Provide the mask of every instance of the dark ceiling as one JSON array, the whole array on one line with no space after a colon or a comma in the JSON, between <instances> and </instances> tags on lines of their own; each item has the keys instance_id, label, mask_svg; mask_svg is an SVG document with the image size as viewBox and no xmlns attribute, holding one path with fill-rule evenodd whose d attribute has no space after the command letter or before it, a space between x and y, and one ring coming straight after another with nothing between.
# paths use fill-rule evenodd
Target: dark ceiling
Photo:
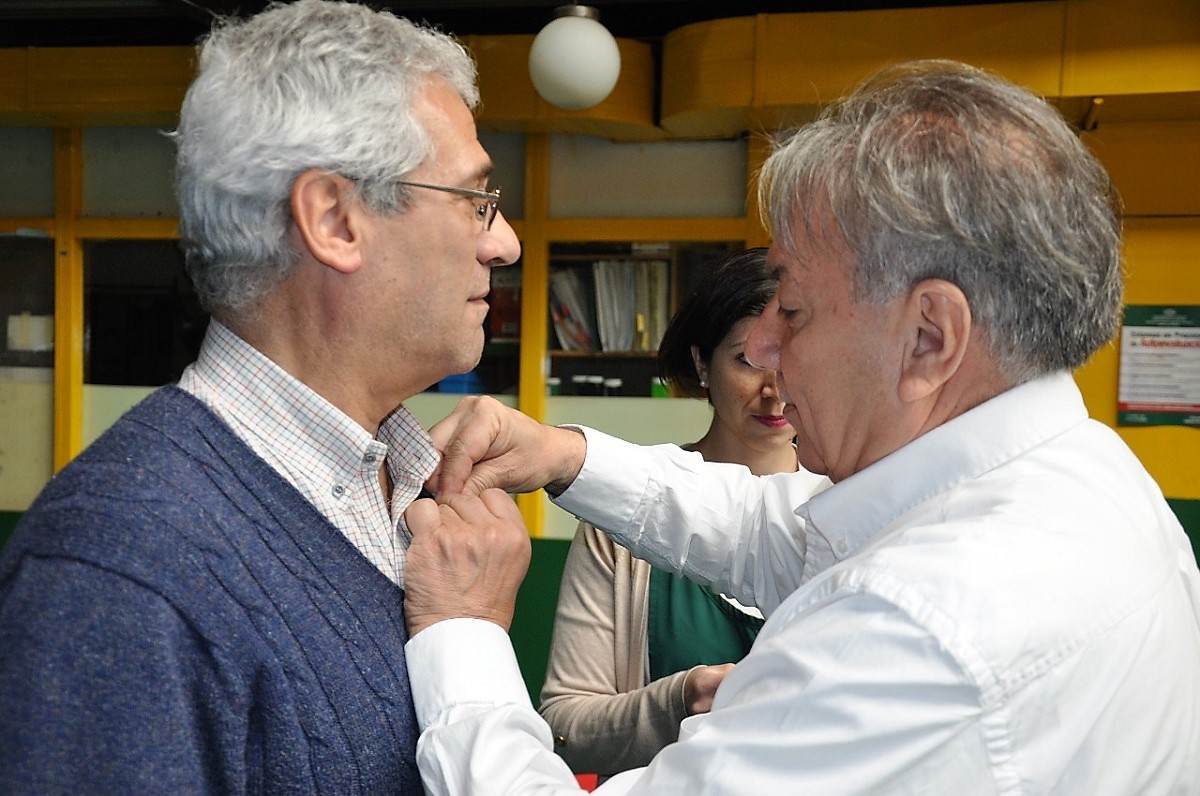
<instances>
[{"instance_id":1,"label":"dark ceiling","mask_svg":"<svg viewBox=\"0 0 1200 796\"><path fill-rule=\"evenodd\" d=\"M0 47L63 46L168 45L192 44L208 30L214 16L243 15L261 10L269 0L0 0ZM666 33L685 24L711 19L767 13L834 11L982 4L1001 0L820 0L699 2L695 0L595 0L585 3L599 9L601 21L617 36L657 44ZM425 21L457 35L535 33L552 17L554 8L567 3L562 0L365 0L369 4L415 20Z\"/></svg>"}]
</instances>

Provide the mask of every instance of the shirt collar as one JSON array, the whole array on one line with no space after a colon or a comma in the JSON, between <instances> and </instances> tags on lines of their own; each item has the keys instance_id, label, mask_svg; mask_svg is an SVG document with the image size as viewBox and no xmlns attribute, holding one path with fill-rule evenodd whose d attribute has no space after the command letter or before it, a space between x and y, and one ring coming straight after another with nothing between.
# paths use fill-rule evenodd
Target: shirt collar
<instances>
[{"instance_id":1,"label":"shirt collar","mask_svg":"<svg viewBox=\"0 0 1200 796\"><path fill-rule=\"evenodd\" d=\"M402 406L384 420L379 430L378 438L392 451L403 452L404 456L390 456L387 461L389 474L397 493L416 495L440 463L440 453L434 446L432 439L408 409ZM406 502L411 502L412 497L408 497Z\"/></svg>"},{"instance_id":2,"label":"shirt collar","mask_svg":"<svg viewBox=\"0 0 1200 796\"><path fill-rule=\"evenodd\" d=\"M840 560L852 554L880 530L888 526L908 510L924 502L1005 463L1087 419L1087 413L1080 392L1069 373L1059 371L1012 388L928 432L875 463L825 490L795 510L812 529L826 537Z\"/></svg>"},{"instance_id":3,"label":"shirt collar","mask_svg":"<svg viewBox=\"0 0 1200 796\"><path fill-rule=\"evenodd\" d=\"M219 413L237 426L256 450L269 450L286 461L289 472L316 483L347 484L366 463L386 457L389 474L395 484L421 484L432 474L440 458L429 436L406 408L400 407L382 422L376 440L361 425L215 319L211 321L206 337L190 377L202 383L206 398L219 406Z\"/></svg>"}]
</instances>

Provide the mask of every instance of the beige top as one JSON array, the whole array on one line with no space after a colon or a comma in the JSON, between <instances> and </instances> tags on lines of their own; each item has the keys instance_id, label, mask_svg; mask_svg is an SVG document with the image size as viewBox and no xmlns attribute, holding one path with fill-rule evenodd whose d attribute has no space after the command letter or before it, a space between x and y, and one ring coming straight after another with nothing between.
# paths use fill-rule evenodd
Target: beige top
<instances>
[{"instance_id":1,"label":"beige top","mask_svg":"<svg viewBox=\"0 0 1200 796\"><path fill-rule=\"evenodd\" d=\"M580 523L569 550L560 589L546 678L541 694L540 712L552 728L557 751L576 773L610 774L645 765L662 747L677 740L680 722L686 717L683 689L686 670L648 684L647 620L650 567L587 523Z\"/></svg>"}]
</instances>

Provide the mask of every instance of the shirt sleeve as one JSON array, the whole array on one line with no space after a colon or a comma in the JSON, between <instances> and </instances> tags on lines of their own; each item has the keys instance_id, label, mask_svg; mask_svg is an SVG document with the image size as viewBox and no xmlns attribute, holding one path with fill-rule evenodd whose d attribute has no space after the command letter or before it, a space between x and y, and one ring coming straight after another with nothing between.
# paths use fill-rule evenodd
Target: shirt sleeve
<instances>
[{"instance_id":1,"label":"shirt sleeve","mask_svg":"<svg viewBox=\"0 0 1200 796\"><path fill-rule=\"evenodd\" d=\"M531 706L508 635L498 625L484 620L461 618L438 622L412 637L406 645L406 658L421 735L418 742L417 759L427 794L546 793L579 791L575 778L563 760L553 752L549 727Z\"/></svg>"},{"instance_id":2,"label":"shirt sleeve","mask_svg":"<svg viewBox=\"0 0 1200 796\"><path fill-rule=\"evenodd\" d=\"M946 792L992 793L1000 789L989 778L988 756L1005 752L988 741L978 688L922 624L887 601L868 594L837 595L769 622L752 652L731 672L718 691L713 712L684 720L679 742L664 748L648 767L612 777L596 793L689 794L700 792L876 794L917 790L933 781ZM574 777L550 747L549 729L529 706L506 635L498 626L479 620L455 619L429 627L409 642L409 661L422 731L417 760L431 794L548 794L576 792Z\"/></svg>"},{"instance_id":3,"label":"shirt sleeve","mask_svg":"<svg viewBox=\"0 0 1200 796\"><path fill-rule=\"evenodd\" d=\"M587 438L587 453L583 467L571 486L555 499L556 504L611 534L615 540L655 566L683 575L761 609L766 616L802 582L834 561L819 544L811 547L803 518L796 515L796 508L830 484L827 478L803 472L758 477L741 465L705 462L700 455L671 445L638 446L590 429L582 429Z\"/></svg>"}]
</instances>

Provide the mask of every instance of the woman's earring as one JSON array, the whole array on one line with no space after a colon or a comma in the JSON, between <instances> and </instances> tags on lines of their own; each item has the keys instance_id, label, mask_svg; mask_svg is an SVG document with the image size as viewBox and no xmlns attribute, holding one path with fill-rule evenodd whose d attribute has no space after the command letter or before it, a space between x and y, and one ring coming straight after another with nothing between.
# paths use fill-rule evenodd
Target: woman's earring
<instances>
[{"instance_id":1,"label":"woman's earring","mask_svg":"<svg viewBox=\"0 0 1200 796\"><path fill-rule=\"evenodd\" d=\"M699 382L699 383L701 387L707 389L708 385L707 380L703 379L702 378Z\"/></svg>"}]
</instances>

